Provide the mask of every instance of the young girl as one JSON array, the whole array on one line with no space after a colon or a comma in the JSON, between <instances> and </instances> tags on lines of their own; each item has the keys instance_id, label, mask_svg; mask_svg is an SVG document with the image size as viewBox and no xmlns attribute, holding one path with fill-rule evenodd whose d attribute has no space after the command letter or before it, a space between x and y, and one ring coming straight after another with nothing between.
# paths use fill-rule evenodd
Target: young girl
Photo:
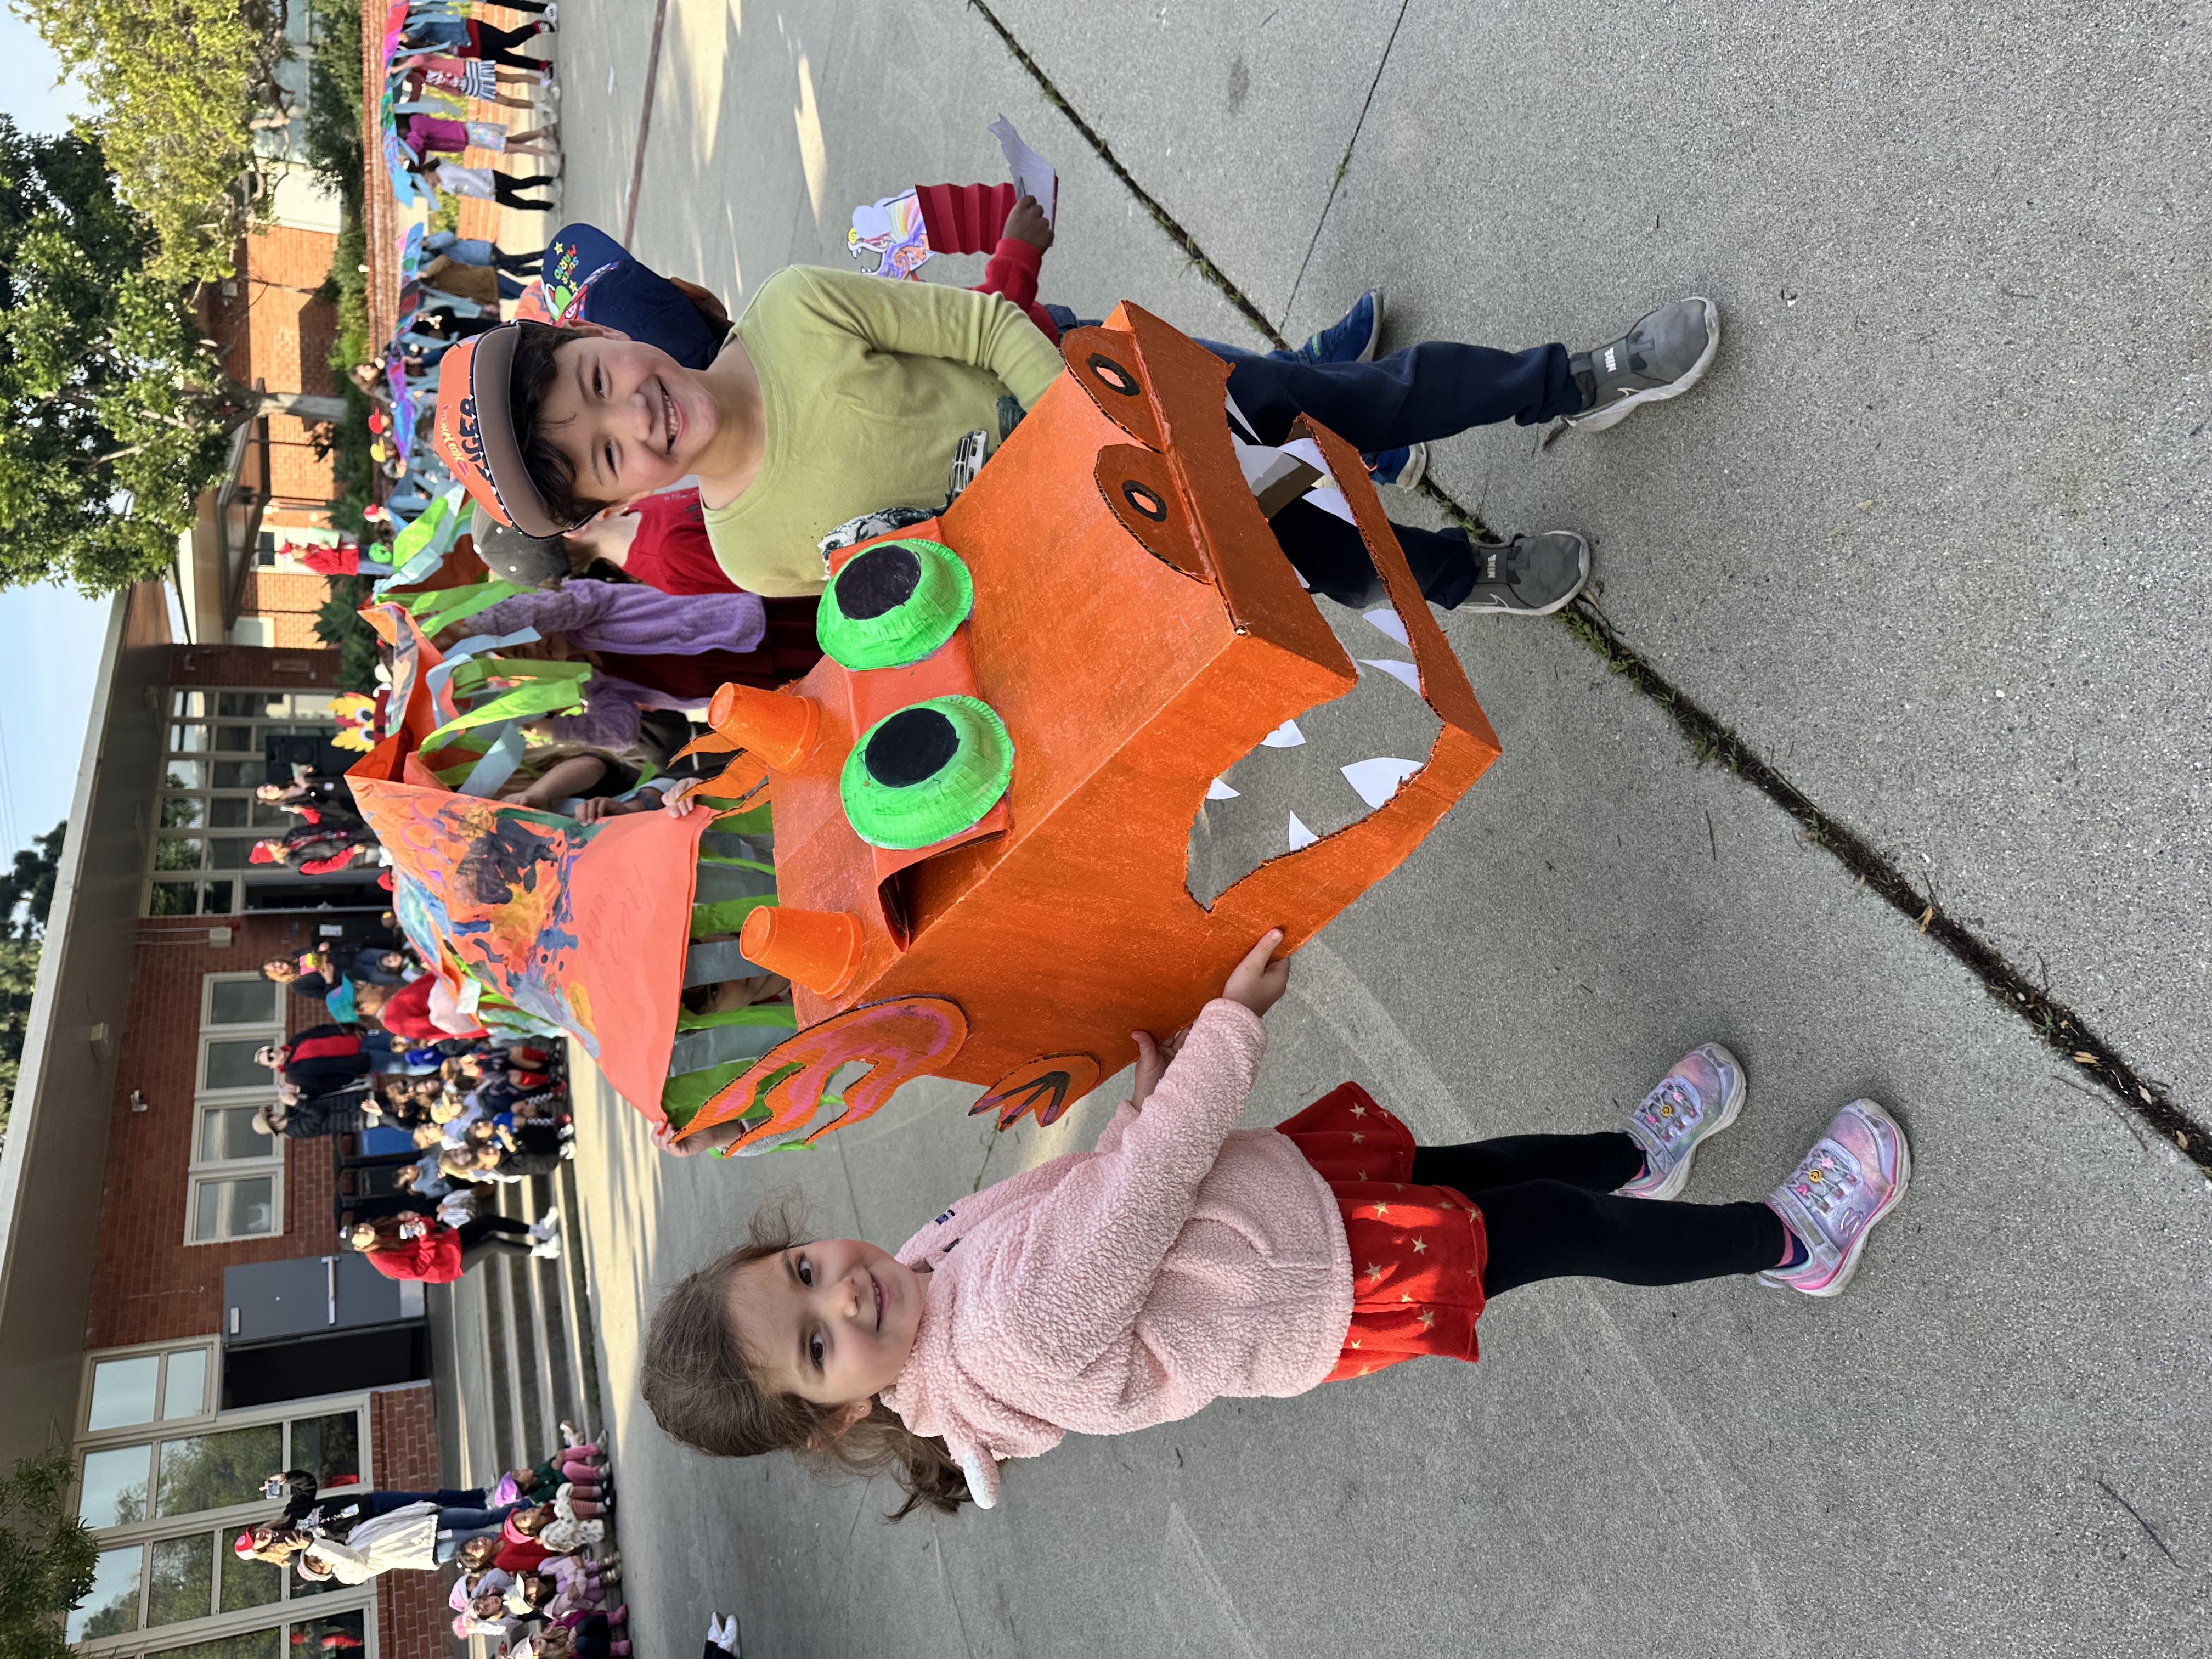
<instances>
[{"instance_id":1,"label":"young girl","mask_svg":"<svg viewBox=\"0 0 2212 1659\"><path fill-rule=\"evenodd\" d=\"M1846 1105L1789 1180L1763 1203L1675 1204L1698 1144L1735 1120L1744 1100L1743 1071L1724 1048L1707 1044L1680 1060L1618 1131L1425 1147L1355 1084L1343 1085L1273 1131L1234 1128L1265 1048L1260 1018L1284 993L1289 963L1269 961L1281 933L1268 933L1179 1041L1159 1047L1140 1032L1133 1092L1091 1152L1068 1154L956 1202L893 1255L858 1240L799 1243L778 1218L756 1217L752 1241L691 1275L656 1310L640 1382L664 1430L710 1455L811 1452L861 1474L890 1470L909 1494L901 1510L996 1503L999 1460L1045 1452L1069 1432L1121 1433L1189 1416L1217 1396L1286 1396L1425 1353L1475 1359L1477 1320L1488 1298L1542 1279L1582 1274L1653 1286L1740 1273L1820 1297L1837 1294L1856 1270L1869 1229L1902 1197L1910 1168L1903 1132L1879 1105Z\"/></svg>"}]
</instances>

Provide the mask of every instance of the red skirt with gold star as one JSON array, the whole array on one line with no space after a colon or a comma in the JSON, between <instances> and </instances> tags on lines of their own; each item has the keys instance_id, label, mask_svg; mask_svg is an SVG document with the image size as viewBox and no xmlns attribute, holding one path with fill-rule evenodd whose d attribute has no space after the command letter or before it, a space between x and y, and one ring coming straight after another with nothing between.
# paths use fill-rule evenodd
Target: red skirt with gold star
<instances>
[{"instance_id":1,"label":"red skirt with gold star","mask_svg":"<svg viewBox=\"0 0 2212 1659\"><path fill-rule=\"evenodd\" d=\"M1355 1276L1353 1313L1338 1364L1325 1381L1357 1376L1419 1355L1447 1356L1473 1362L1478 1356L1475 1327L1485 1301L1481 1281L1487 1253L1484 1218L1473 1204L1452 1188L1412 1184L1410 1177L1416 1144L1410 1131L1356 1085L1347 1082L1278 1127L1334 1190L1346 1228Z\"/></svg>"}]
</instances>

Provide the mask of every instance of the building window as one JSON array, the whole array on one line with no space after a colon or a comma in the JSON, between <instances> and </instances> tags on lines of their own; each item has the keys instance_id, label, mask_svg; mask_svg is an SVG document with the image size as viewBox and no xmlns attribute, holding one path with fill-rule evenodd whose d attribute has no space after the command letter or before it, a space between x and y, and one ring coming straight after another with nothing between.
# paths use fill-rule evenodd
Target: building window
<instances>
[{"instance_id":1,"label":"building window","mask_svg":"<svg viewBox=\"0 0 2212 1659\"><path fill-rule=\"evenodd\" d=\"M251 865L249 851L256 840L281 835L301 821L277 806L255 799L253 790L268 779L268 741L281 738L327 738L336 732L328 694L290 691L172 690L161 793L159 825L149 866L145 914L150 916L230 915L247 908L248 890L313 884L315 878L279 866Z\"/></svg>"},{"instance_id":2,"label":"building window","mask_svg":"<svg viewBox=\"0 0 2212 1659\"><path fill-rule=\"evenodd\" d=\"M274 1074L253 1059L258 1049L284 1040L284 988L255 973L204 975L195 1097L196 1132L188 1172L187 1240L200 1244L281 1232L283 1141L255 1131L252 1116L274 1094Z\"/></svg>"},{"instance_id":3,"label":"building window","mask_svg":"<svg viewBox=\"0 0 2212 1659\"><path fill-rule=\"evenodd\" d=\"M185 1407L207 1403L215 1348L204 1341L90 1355L82 1410L78 1511L100 1544L93 1590L68 1620L64 1635L83 1654L106 1659L283 1659L300 1650L346 1650L345 1659L373 1659L373 1587L308 1583L275 1565L238 1559L231 1542L243 1528L273 1517L276 1507L262 1488L272 1471L305 1468L326 1495L365 1490L368 1459L362 1396L219 1414Z\"/></svg>"},{"instance_id":4,"label":"building window","mask_svg":"<svg viewBox=\"0 0 2212 1659\"><path fill-rule=\"evenodd\" d=\"M208 1412L212 1394L210 1375L214 1349L202 1342L189 1346L134 1352L93 1362L86 1389L87 1407L83 1426L88 1433L102 1433L145 1425L198 1419Z\"/></svg>"}]
</instances>

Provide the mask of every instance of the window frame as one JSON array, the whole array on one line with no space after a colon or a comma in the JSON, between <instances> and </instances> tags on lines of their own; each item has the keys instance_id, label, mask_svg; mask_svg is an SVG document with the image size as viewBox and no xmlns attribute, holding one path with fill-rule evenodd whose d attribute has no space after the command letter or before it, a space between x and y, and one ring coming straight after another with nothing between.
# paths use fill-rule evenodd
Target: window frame
<instances>
[{"instance_id":1,"label":"window frame","mask_svg":"<svg viewBox=\"0 0 2212 1659\"><path fill-rule=\"evenodd\" d=\"M142 1443L149 1444L149 1480L158 1480L159 1444L162 1441L333 1415L349 1410L356 1413L362 1480L352 1486L330 1488L333 1492L349 1493L371 1490L375 1449L369 1390L356 1390L230 1411L210 1411L198 1417L79 1433L72 1445L71 1512L80 1499L83 1459L90 1453ZM249 1526L269 1517L271 1503L258 1497L249 1502L92 1529L99 1547L104 1550L235 1526ZM97 1350L88 1356L88 1362L124 1357L165 1345L141 1345L137 1347ZM81 1424L89 1413L89 1363L76 1416ZM293 1452L287 1426L283 1453L288 1459ZM218 1346L204 1338L198 1342L212 1352Z\"/></svg>"},{"instance_id":2,"label":"window frame","mask_svg":"<svg viewBox=\"0 0 2212 1659\"><path fill-rule=\"evenodd\" d=\"M162 1540L148 1539L134 1546L142 1551L139 1591L139 1626L131 1631L106 1637L80 1638L70 1646L79 1659L96 1659L166 1652L208 1640L273 1629L279 1632L279 1653L288 1650L287 1628L331 1614L357 1613L363 1614L362 1659L374 1659L378 1650L376 1577L360 1586L338 1586L307 1595L295 1595L296 1573L288 1566L284 1571L285 1592L277 1601L259 1607L155 1626L143 1624L151 1593L150 1546ZM106 1547L118 1549L134 1547L119 1542ZM222 1531L222 1528L201 1527L198 1531ZM170 1535L192 1537L194 1531Z\"/></svg>"},{"instance_id":3,"label":"window frame","mask_svg":"<svg viewBox=\"0 0 2212 1659\"><path fill-rule=\"evenodd\" d=\"M207 1083L210 1045L216 1042L282 1042L285 1040L288 990L252 970L204 974L200 1003L200 1025L196 1039L192 1134L186 1172L187 1194L183 1222L184 1243L194 1246L235 1243L243 1240L283 1237L288 1231L285 1206L285 1139L280 1136L267 1136L265 1154L253 1158L217 1159L204 1157L204 1115L209 1109L266 1104L275 1097L276 1079L241 1087L214 1088ZM226 1233L202 1238L197 1231L202 1191L214 1182L266 1177L271 1181L272 1227L265 1233ZM228 1024L212 1024L216 985L246 981L270 985L274 1012L268 1020Z\"/></svg>"},{"instance_id":4,"label":"window frame","mask_svg":"<svg viewBox=\"0 0 2212 1659\"><path fill-rule=\"evenodd\" d=\"M318 877L244 863L223 868L214 864L216 842L249 846L252 841L282 832L282 826L253 823L252 786L218 785L214 774L217 764L246 761L258 768L270 735L336 734L337 724L326 713L332 690L300 686L202 688L171 686L163 721L163 749L156 788L155 824L148 839L139 915L157 920L191 916L222 917L249 914L248 889L301 887L301 905L312 905ZM188 836L208 844L200 867L165 870L160 864L165 839ZM214 825L215 802L244 801L245 825ZM155 911L155 895L162 889L173 889L188 898L190 908ZM179 763L200 766L201 780L170 788L167 780ZM216 748L219 732L244 729L254 749ZM221 712L225 697L261 700L260 712L237 714ZM167 822L173 800L194 803L193 822L172 825ZM269 699L283 699L283 713L268 713ZM222 908L212 908L222 891L228 890ZM322 714L308 706L320 702Z\"/></svg>"},{"instance_id":5,"label":"window frame","mask_svg":"<svg viewBox=\"0 0 2212 1659\"><path fill-rule=\"evenodd\" d=\"M211 1423L219 1413L213 1402L220 1396L217 1344L214 1338L204 1337L187 1340L155 1342L90 1351L84 1356L76 1425L76 1451L100 1449L106 1443L126 1444L141 1438L157 1437L168 1427ZM164 1361L156 1386L155 1417L140 1423L96 1430L88 1426L97 1364L106 1361L160 1355ZM173 1419L159 1415L167 1386L168 1365L174 1357L199 1352L207 1368L201 1412Z\"/></svg>"}]
</instances>

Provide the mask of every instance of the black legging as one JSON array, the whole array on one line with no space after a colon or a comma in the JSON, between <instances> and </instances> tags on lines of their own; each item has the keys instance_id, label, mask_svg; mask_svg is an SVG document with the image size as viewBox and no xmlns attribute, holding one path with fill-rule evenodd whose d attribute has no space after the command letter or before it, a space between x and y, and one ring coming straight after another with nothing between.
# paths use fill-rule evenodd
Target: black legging
<instances>
[{"instance_id":1,"label":"black legging","mask_svg":"<svg viewBox=\"0 0 2212 1659\"><path fill-rule=\"evenodd\" d=\"M1614 1192L1642 1168L1643 1152L1626 1133L1608 1132L1580 1135L1529 1135L1416 1150L1411 1171L1414 1182L1449 1187L1468 1197L1482 1213L1489 1247L1483 1288L1486 1297L1551 1277L1583 1276L1652 1286L1763 1271L1779 1265L1788 1237L1778 1215L1763 1201L1704 1205L1614 1196Z\"/></svg>"},{"instance_id":2,"label":"black legging","mask_svg":"<svg viewBox=\"0 0 2212 1659\"><path fill-rule=\"evenodd\" d=\"M541 174L523 178L513 176L495 168L490 171L495 201L499 205L520 210L551 211L553 204L550 200L541 201L526 198L525 191L554 183L554 175Z\"/></svg>"},{"instance_id":3,"label":"black legging","mask_svg":"<svg viewBox=\"0 0 2212 1659\"><path fill-rule=\"evenodd\" d=\"M527 1223L498 1214L476 1217L456 1230L462 1251L461 1264L464 1273L490 1256L502 1255L529 1255L533 1244Z\"/></svg>"},{"instance_id":4,"label":"black legging","mask_svg":"<svg viewBox=\"0 0 2212 1659\"><path fill-rule=\"evenodd\" d=\"M525 57L514 49L543 33L540 24L532 23L514 29L502 29L478 21L472 27L473 57L513 67L542 70L545 66L544 61Z\"/></svg>"},{"instance_id":5,"label":"black legging","mask_svg":"<svg viewBox=\"0 0 2212 1659\"><path fill-rule=\"evenodd\" d=\"M492 251L491 263L495 269L522 276L537 275L542 266L544 251L505 252L495 246Z\"/></svg>"},{"instance_id":6,"label":"black legging","mask_svg":"<svg viewBox=\"0 0 2212 1659\"><path fill-rule=\"evenodd\" d=\"M606 1613L596 1611L588 1614L572 1629L574 1650L578 1659L612 1659L612 1625Z\"/></svg>"}]
</instances>

